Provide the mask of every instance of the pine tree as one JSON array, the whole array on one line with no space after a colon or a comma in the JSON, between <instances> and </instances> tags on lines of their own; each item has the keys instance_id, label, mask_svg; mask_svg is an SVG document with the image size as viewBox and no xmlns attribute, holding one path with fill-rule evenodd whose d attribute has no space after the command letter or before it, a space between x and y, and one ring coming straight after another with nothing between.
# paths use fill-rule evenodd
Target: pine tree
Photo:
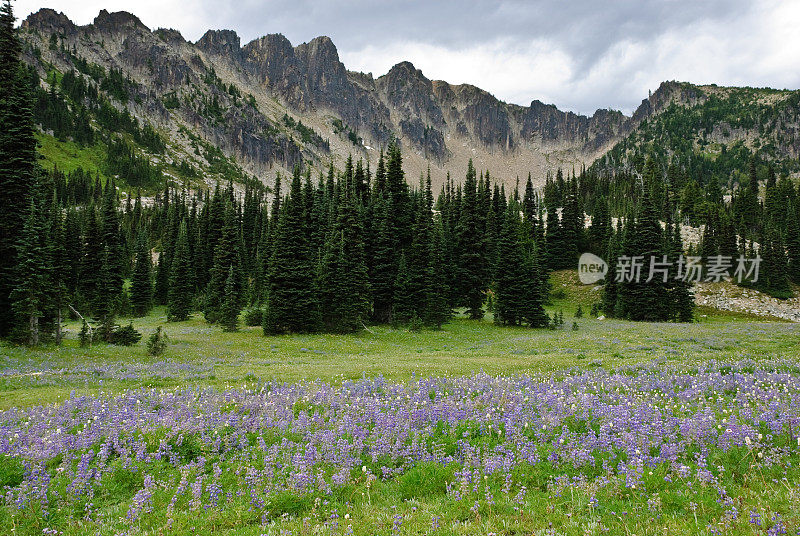
<instances>
[{"instance_id":1,"label":"pine tree","mask_svg":"<svg viewBox=\"0 0 800 536\"><path fill-rule=\"evenodd\" d=\"M185 321L190 317L194 284L191 278L191 259L188 246L188 233L186 221L182 221L180 225L172 261L170 273L167 309L167 318L171 321Z\"/></svg>"},{"instance_id":2,"label":"pine tree","mask_svg":"<svg viewBox=\"0 0 800 536\"><path fill-rule=\"evenodd\" d=\"M308 276L313 273L314 264L309 254L308 232L302 199L299 168L295 168L289 196L283 205L278 218L267 280L267 300L263 326L265 334L272 334L288 332L312 332L317 330L321 322L317 295L313 278Z\"/></svg>"},{"instance_id":3,"label":"pine tree","mask_svg":"<svg viewBox=\"0 0 800 536\"><path fill-rule=\"evenodd\" d=\"M16 317L24 321L18 327L24 335L22 338L31 346L39 345L40 335L39 322L45 308L49 289L47 257L47 245L44 240L45 234L45 227L38 204L31 196L26 219L21 232L18 237L17 254L18 264L14 280L16 284L10 295Z\"/></svg>"},{"instance_id":4,"label":"pine tree","mask_svg":"<svg viewBox=\"0 0 800 536\"><path fill-rule=\"evenodd\" d=\"M649 193L649 189L645 188L643 194L635 221L626 232L624 247L625 254L631 256L641 256L643 260L640 280L624 281L619 284L619 303L625 317L632 320L649 321L663 321L668 319L670 315L669 303L666 298L666 288L663 282L656 278L647 282L650 261L653 257L658 261L662 260L663 250L662 230L658 218L657 210Z\"/></svg>"},{"instance_id":5,"label":"pine tree","mask_svg":"<svg viewBox=\"0 0 800 536\"><path fill-rule=\"evenodd\" d=\"M225 298L225 284L229 269L233 267L236 283L235 290L240 300L243 289L239 248L240 244L238 223L235 208L229 199L225 205L223 224L219 239L216 243L213 266L211 270L211 277L206 292L204 314L207 321L214 324L220 320L221 309Z\"/></svg>"},{"instance_id":6,"label":"pine tree","mask_svg":"<svg viewBox=\"0 0 800 536\"><path fill-rule=\"evenodd\" d=\"M114 312L118 310L122 294L123 284L123 268L122 264L123 254L123 248L121 243L119 215L116 189L112 181L108 181L103 197L101 224L102 243L106 251L108 276L106 294L106 299L111 300L109 306Z\"/></svg>"},{"instance_id":7,"label":"pine tree","mask_svg":"<svg viewBox=\"0 0 800 536\"><path fill-rule=\"evenodd\" d=\"M529 274L526 268L523 247L520 237L520 223L518 213L518 208L513 202L506 212L501 232L498 241L498 256L497 275L495 285L495 302L494 309L496 322L507 325L519 325L523 320L523 311L525 304L527 285L536 285L535 281L526 280Z\"/></svg>"},{"instance_id":8,"label":"pine tree","mask_svg":"<svg viewBox=\"0 0 800 536\"><path fill-rule=\"evenodd\" d=\"M359 216L359 200L354 186L342 187L342 198L338 205L338 216L337 221L325 244L325 250L318 274L318 285L323 324L328 331L351 332L358 330L368 318L370 309L369 296L369 278L364 254L363 231Z\"/></svg>"},{"instance_id":9,"label":"pine tree","mask_svg":"<svg viewBox=\"0 0 800 536\"><path fill-rule=\"evenodd\" d=\"M15 317L16 313L10 297L13 290L25 285L15 280L18 274L17 266L22 260L17 257L19 250L17 243L21 231L28 220L28 212L37 177L36 166L36 141L34 134L32 106L27 71L20 61L21 44L14 25L15 20L10 0L6 1L0 8L0 336L8 335L19 319Z\"/></svg>"},{"instance_id":10,"label":"pine tree","mask_svg":"<svg viewBox=\"0 0 800 536\"><path fill-rule=\"evenodd\" d=\"M465 306L471 319L481 319L484 313L482 306L484 298L484 292L487 286L485 238L480 228L481 216L479 216L480 205L478 197L476 172L470 159L468 165L460 216L457 229L459 258L457 268L457 279L459 283L459 305Z\"/></svg>"},{"instance_id":11,"label":"pine tree","mask_svg":"<svg viewBox=\"0 0 800 536\"><path fill-rule=\"evenodd\" d=\"M434 228L433 244L431 246L431 259L432 267L430 271L431 277L427 308L423 321L427 325L438 329L453 316L449 303L450 290L447 283L448 278L445 255L444 233L440 221Z\"/></svg>"},{"instance_id":12,"label":"pine tree","mask_svg":"<svg viewBox=\"0 0 800 536\"><path fill-rule=\"evenodd\" d=\"M398 267L396 252L398 248L396 235L392 231L389 212L392 201L382 191L377 191L373 198L372 218L371 227L372 242L371 247L372 251L369 260L369 276L373 305L373 321L380 323L387 323L391 321L395 290L394 286Z\"/></svg>"},{"instance_id":13,"label":"pine tree","mask_svg":"<svg viewBox=\"0 0 800 536\"><path fill-rule=\"evenodd\" d=\"M80 270L79 289L82 300L81 306L87 306L91 312L95 312L95 306L98 302L97 295L101 286L100 273L104 260L104 251L99 222L93 205L89 205L84 211L84 217L83 250L84 254L81 260Z\"/></svg>"},{"instance_id":14,"label":"pine tree","mask_svg":"<svg viewBox=\"0 0 800 536\"><path fill-rule=\"evenodd\" d=\"M394 293L392 319L393 325L407 325L413 321L416 315L413 289L410 274L408 270L405 256L402 252L399 263L394 288Z\"/></svg>"},{"instance_id":15,"label":"pine tree","mask_svg":"<svg viewBox=\"0 0 800 536\"><path fill-rule=\"evenodd\" d=\"M137 238L136 247L135 260L131 280L130 295L130 299L134 314L137 316L146 316L152 306L153 298L152 263L150 252L147 242L147 234L143 231L139 231Z\"/></svg>"},{"instance_id":16,"label":"pine tree","mask_svg":"<svg viewBox=\"0 0 800 536\"><path fill-rule=\"evenodd\" d=\"M694 318L695 303L692 288L692 283L682 278L674 278L670 283L670 301L674 314L674 319L680 322L691 322ZM683 245L680 232L680 225L673 225L673 235L671 241L671 253L670 260L675 264L678 260L679 256L683 254Z\"/></svg>"},{"instance_id":17,"label":"pine tree","mask_svg":"<svg viewBox=\"0 0 800 536\"><path fill-rule=\"evenodd\" d=\"M224 298L220 314L220 322L224 331L229 332L234 332L238 330L238 318L240 311L240 304L237 289L237 280L233 265L231 265L225 282L224 291Z\"/></svg>"},{"instance_id":18,"label":"pine tree","mask_svg":"<svg viewBox=\"0 0 800 536\"><path fill-rule=\"evenodd\" d=\"M793 207L789 206L787 210L786 225L786 246L788 257L788 276L790 280L796 284L800 284L800 224L797 212Z\"/></svg>"}]
</instances>

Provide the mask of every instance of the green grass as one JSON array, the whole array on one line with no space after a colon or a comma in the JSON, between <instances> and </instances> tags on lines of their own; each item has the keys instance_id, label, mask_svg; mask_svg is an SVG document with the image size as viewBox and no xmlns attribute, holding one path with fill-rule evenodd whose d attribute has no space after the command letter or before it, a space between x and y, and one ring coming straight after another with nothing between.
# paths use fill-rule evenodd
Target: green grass
<instances>
[{"instance_id":1,"label":"green grass","mask_svg":"<svg viewBox=\"0 0 800 536\"><path fill-rule=\"evenodd\" d=\"M457 317L438 331L410 331L377 325L352 335L311 334L265 337L259 327L244 327L237 333L224 333L219 326L208 325L198 313L186 322L167 323L164 308L156 308L148 317L131 319L135 328L144 334L143 340L131 347L98 344L85 349L78 345L79 323L68 321L66 339L61 347L49 346L36 349L0 345L0 367L22 369L20 374L0 379L0 409L59 401L74 391L80 394L145 386L168 387L190 383L221 388L261 380L276 379L289 382L318 379L331 382L377 375L400 381L416 376L456 376L481 371L491 374L506 374L589 366L599 363L611 367L659 358L678 361L756 357L795 357L800 335L799 324L759 320L743 315L706 310L698 311L698 321L692 324L640 323L609 319L601 320L588 317L591 297L581 304L585 317L573 319L576 306L570 292L565 299L554 300L549 312L564 311L565 329L555 331L496 326L489 315L480 322ZM106 368L112 370L135 363L143 366L162 361L209 369L205 377L193 379L141 376L131 379L112 379L100 371L71 379L51 370L65 367ZM146 338L161 325L171 340L164 356L155 359L146 354ZM578 332L569 330L574 320L579 326Z\"/></svg>"},{"instance_id":2,"label":"green grass","mask_svg":"<svg viewBox=\"0 0 800 536\"><path fill-rule=\"evenodd\" d=\"M40 163L46 169L51 170L55 167L66 174L79 168L94 175L98 173L104 183L107 178L105 172L106 152L105 148L99 144L87 147L82 147L71 141L61 141L50 135L37 132L36 137L39 144L38 152L40 156Z\"/></svg>"},{"instance_id":3,"label":"green grass","mask_svg":"<svg viewBox=\"0 0 800 536\"><path fill-rule=\"evenodd\" d=\"M554 274L553 290L562 290L548 307L548 312L564 311L566 329L551 331L493 325L490 314L480 322L457 317L440 331L413 332L377 325L352 335L313 334L265 337L259 327L243 327L239 333L225 333L217 326L207 325L199 313L186 322L168 323L162 307L145 317L131 319L145 337L133 348L99 344L82 349L77 341L78 322L68 322L65 344L31 349L0 345L0 370L16 370L0 378L0 409L54 403L74 394L121 391L144 386L165 389L189 385L224 387L248 385L275 378L289 382L318 379L328 382L379 375L399 382L413 377L469 375L473 373L506 374L599 366L610 368L657 359L679 363L719 360L797 358L800 325L705 309L698 310L698 321L692 324L640 323L588 317L590 306L600 298L598 289L576 285L573 273ZM643 489L631 490L614 478L605 488L579 483L560 489L552 484L552 468L546 463L514 470L515 491L504 493L502 476L489 483L495 503L484 501L473 511L474 497L456 502L444 492L457 467L420 463L400 477L384 481L358 479L328 496L271 494L262 512L251 511L247 497L234 498L224 513L214 509L190 511L189 496L179 499L167 527L167 512L178 475L165 466L163 476L165 488L154 491L154 514L133 528L131 534L232 534L246 536L294 534L344 534L349 524L357 535L422 534L460 535L513 534L595 534L709 534L708 524L728 534L765 534L773 512L800 512L800 497L796 490L800 467L777 468L771 473L750 470L745 453L732 452L730 460L710 460L727 468L723 484L739 508L741 521L727 529L717 525L718 495L712 487L698 489L689 497L684 483L663 481L669 467L653 467ZM114 534L142 483L139 471L122 467L103 477L102 492L93 501L108 522L85 524L81 512L59 511L46 520L31 512L0 507L0 532L41 535L46 527L56 527L66 535ZM160 325L171 339L164 357L148 357L144 341ZM22 464L16 459L0 458L0 485L15 485L22 476ZM199 455L189 437L178 450L182 460L189 461ZM156 374L162 363L187 367L187 378L178 373ZM524 515L515 510L518 485L527 486ZM761 514L765 524L756 531L746 523L752 509ZM339 515L337 531L326 526L334 509ZM114 378L112 371L133 370L130 378ZM582 319L572 318L579 303L585 313ZM395 516L402 516L402 527L393 532ZM593 494L601 504L599 510L589 503ZM783 518L796 524L800 519L793 515ZM580 326L576 332L569 329L574 320ZM435 517L440 529L431 529Z\"/></svg>"}]
</instances>

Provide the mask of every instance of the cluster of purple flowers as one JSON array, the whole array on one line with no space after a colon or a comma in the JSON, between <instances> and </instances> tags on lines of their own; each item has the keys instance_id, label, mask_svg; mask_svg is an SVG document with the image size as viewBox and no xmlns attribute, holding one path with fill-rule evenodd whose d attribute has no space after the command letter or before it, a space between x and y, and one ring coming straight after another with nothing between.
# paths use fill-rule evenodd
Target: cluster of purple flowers
<instances>
[{"instance_id":1,"label":"cluster of purple flowers","mask_svg":"<svg viewBox=\"0 0 800 536\"><path fill-rule=\"evenodd\" d=\"M694 368L680 368L657 362L612 370L594 369L496 377L482 374L456 378L429 378L394 384L380 377L332 384L317 381L292 384L274 382L238 389L189 388L178 390L137 389L118 394L74 396L58 405L15 408L0 412L0 455L25 461L24 481L5 491L5 507L22 509L35 503L39 510L91 500L106 475L127 469L142 474L144 483L132 497L127 513L132 524L150 510L155 489L174 493L168 511L181 499L192 509L221 508L235 495L249 501L255 510L262 509L269 494L284 491L325 495L351 482L394 478L423 461L459 466L447 488L449 494L473 498L476 492L489 504L494 495L481 483L497 474L503 492L523 508L527 489L503 477L518 466L545 463L552 467L554 493L588 479L602 467L602 477L591 477L599 488L611 474L631 490L642 486L645 475L655 467L668 467L666 480L682 479L713 487L724 469L706 461L708 452L743 449L753 464L781 464L800 450L800 367L791 361L742 361L734 363L707 363ZM168 463L181 478L158 482L156 471ZM392 527L398 531L404 518L395 516ZM750 523L761 521L752 513Z\"/></svg>"}]
</instances>

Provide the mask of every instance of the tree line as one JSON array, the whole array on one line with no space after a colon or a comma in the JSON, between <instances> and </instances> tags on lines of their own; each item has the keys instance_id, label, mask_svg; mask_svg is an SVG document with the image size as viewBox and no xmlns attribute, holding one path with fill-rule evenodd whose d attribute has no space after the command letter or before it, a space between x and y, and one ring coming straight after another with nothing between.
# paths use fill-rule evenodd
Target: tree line
<instances>
[{"instance_id":1,"label":"tree line","mask_svg":"<svg viewBox=\"0 0 800 536\"><path fill-rule=\"evenodd\" d=\"M575 268L578 254L588 250L610 260L612 277L619 254L654 254L674 260L685 251L679 224L702 221L705 230L698 249L704 255L760 252L765 260L761 288L778 294L790 292L789 281L800 282L799 194L786 176L778 181L769 168L763 182L755 160L749 170L750 182L736 189L729 200L711 186L689 202L692 182L681 168L648 159L641 174L626 170L603 174L594 169L548 175L543 190L535 190L531 176L510 192L470 162L462 181L448 177L437 196L432 193L430 173L420 177L417 187L410 187L402 167L402 150L395 143L381 153L376 169L349 157L340 172L331 165L324 177L296 167L291 177L279 177L271 192L246 182L243 191L230 182L205 191L167 184L152 197L144 197L127 182L104 181L83 172L44 171L36 164L35 115L29 70L22 64L9 1L0 10L0 248L0 335L35 344L42 338L60 339L62 314L92 318L100 338L111 341L120 330L115 321L121 315L145 316L154 306L165 306L169 321L183 321L196 312L227 330L237 330L240 321L262 326L265 334L324 331L349 333L372 323L439 328L460 308L476 320L489 308L499 324L544 327L551 321L543 309L549 297L549 271ZM638 320L691 320L694 308L690 284L679 280L647 285L607 278L601 306L606 315ZM122 170L138 164L122 146L114 151ZM63 86L77 92L88 91L70 77ZM146 128L142 137L158 137Z\"/></svg>"}]
</instances>

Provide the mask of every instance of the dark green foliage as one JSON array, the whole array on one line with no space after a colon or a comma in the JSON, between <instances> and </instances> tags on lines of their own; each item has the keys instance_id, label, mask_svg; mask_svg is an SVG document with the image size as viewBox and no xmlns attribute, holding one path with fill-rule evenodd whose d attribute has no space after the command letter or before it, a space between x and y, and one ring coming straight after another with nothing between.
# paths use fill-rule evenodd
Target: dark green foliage
<instances>
[{"instance_id":1,"label":"dark green foliage","mask_svg":"<svg viewBox=\"0 0 800 536\"><path fill-rule=\"evenodd\" d=\"M188 240L188 234L186 221L181 222L170 270L167 310L167 318L171 321L184 321L188 319L191 313L194 284L192 279L191 262Z\"/></svg>"},{"instance_id":2,"label":"dark green foliage","mask_svg":"<svg viewBox=\"0 0 800 536\"><path fill-rule=\"evenodd\" d=\"M18 254L19 233L26 224L37 175L35 170L36 154L36 143L33 130L33 119L27 72L20 62L19 58L21 47L14 24L15 20L10 2L5 2L0 8L0 336L7 336L20 319L16 317L17 308L12 307L11 294L15 286L17 267L20 261ZM33 226L39 223L30 222Z\"/></svg>"},{"instance_id":3,"label":"dark green foliage","mask_svg":"<svg viewBox=\"0 0 800 536\"><path fill-rule=\"evenodd\" d=\"M224 291L224 298L220 314L220 323L224 331L229 332L234 332L238 330L238 318L240 310L239 299L236 287L237 281L233 265L231 265L225 282Z\"/></svg>"},{"instance_id":4,"label":"dark green foliage","mask_svg":"<svg viewBox=\"0 0 800 536\"><path fill-rule=\"evenodd\" d=\"M790 280L796 284L800 284L800 224L797 211L790 206L787 210L786 225L786 246L788 258L788 276Z\"/></svg>"},{"instance_id":5,"label":"dark green foliage","mask_svg":"<svg viewBox=\"0 0 800 536\"><path fill-rule=\"evenodd\" d=\"M470 159L464 186L464 194L457 230L457 235L459 255L457 267L457 280L459 284L458 297L458 304L467 308L469 316L474 319L482 318L484 313L482 307L485 291L488 283L487 272L486 245L481 224L480 205L478 195L476 172Z\"/></svg>"},{"instance_id":6,"label":"dark green foliage","mask_svg":"<svg viewBox=\"0 0 800 536\"><path fill-rule=\"evenodd\" d=\"M133 311L136 316L145 316L149 311L152 306L153 298L152 263L150 252L147 243L147 237L145 233L140 231L137 238L136 251L134 262L134 266L131 278L130 300Z\"/></svg>"},{"instance_id":7,"label":"dark green foliage","mask_svg":"<svg viewBox=\"0 0 800 536\"><path fill-rule=\"evenodd\" d=\"M14 280L16 285L10 295L15 316L22 322L17 327L20 332L20 338L32 346L38 345L40 338L39 320L43 315L49 290L48 237L40 206L31 198L27 216L19 237L16 256L17 262Z\"/></svg>"},{"instance_id":8,"label":"dark green foliage","mask_svg":"<svg viewBox=\"0 0 800 536\"><path fill-rule=\"evenodd\" d=\"M511 202L505 212L503 225L498 240L498 260L495 283L495 302L494 306L495 320L499 323L510 325L528 324L532 327L541 327L547 325L547 316L543 309L544 295L543 276L536 248L524 234L524 226L519 216L520 210L516 202Z\"/></svg>"},{"instance_id":9,"label":"dark green foliage","mask_svg":"<svg viewBox=\"0 0 800 536\"><path fill-rule=\"evenodd\" d=\"M398 263L396 253L398 247L397 242L397 237L392 230L389 212L391 204L388 194L378 192L373 200L371 230L371 249L369 257L369 279L372 292L373 308L373 320L379 323L387 323L391 320L393 305L395 280L397 275Z\"/></svg>"},{"instance_id":10,"label":"dark green foliage","mask_svg":"<svg viewBox=\"0 0 800 536\"><path fill-rule=\"evenodd\" d=\"M115 329L112 334L108 342L112 344L124 346L131 346L136 344L142 339L142 334L136 330L130 322L129 325Z\"/></svg>"},{"instance_id":11,"label":"dark green foliage","mask_svg":"<svg viewBox=\"0 0 800 536\"><path fill-rule=\"evenodd\" d=\"M148 339L147 344L147 354L156 357L162 355L166 348L169 342L169 339L167 335L163 330L161 326L158 326Z\"/></svg>"},{"instance_id":12,"label":"dark green foliage","mask_svg":"<svg viewBox=\"0 0 800 536\"><path fill-rule=\"evenodd\" d=\"M206 292L206 299L204 313L206 320L212 323L220 322L221 318L223 305L226 299L225 292L225 287L229 272L232 268L234 275L234 284L233 291L237 302L241 302L243 287L241 269L241 260L239 250L240 244L239 229L237 219L237 215L232 202L228 199L224 212L224 222L214 249L214 262L211 272L211 277Z\"/></svg>"},{"instance_id":13,"label":"dark green foliage","mask_svg":"<svg viewBox=\"0 0 800 536\"><path fill-rule=\"evenodd\" d=\"M305 207L302 201L300 171L296 167L291 186L290 194L281 208L276 229L267 279L267 298L263 326L266 334L289 332L307 332L317 330L321 322L317 295L312 276L314 264L309 251L308 229L306 223Z\"/></svg>"},{"instance_id":14,"label":"dark green foliage","mask_svg":"<svg viewBox=\"0 0 800 536\"><path fill-rule=\"evenodd\" d=\"M364 253L363 231L359 216L359 200L354 187L347 185L338 204L338 214L336 223L326 241L318 275L318 289L323 325L327 331L350 332L360 329L369 316L370 306L368 299L369 293L369 278Z\"/></svg>"},{"instance_id":15,"label":"dark green foliage","mask_svg":"<svg viewBox=\"0 0 800 536\"><path fill-rule=\"evenodd\" d=\"M263 310L258 307L252 307L245 310L243 315L244 325L249 326L261 326L263 322Z\"/></svg>"}]
</instances>

